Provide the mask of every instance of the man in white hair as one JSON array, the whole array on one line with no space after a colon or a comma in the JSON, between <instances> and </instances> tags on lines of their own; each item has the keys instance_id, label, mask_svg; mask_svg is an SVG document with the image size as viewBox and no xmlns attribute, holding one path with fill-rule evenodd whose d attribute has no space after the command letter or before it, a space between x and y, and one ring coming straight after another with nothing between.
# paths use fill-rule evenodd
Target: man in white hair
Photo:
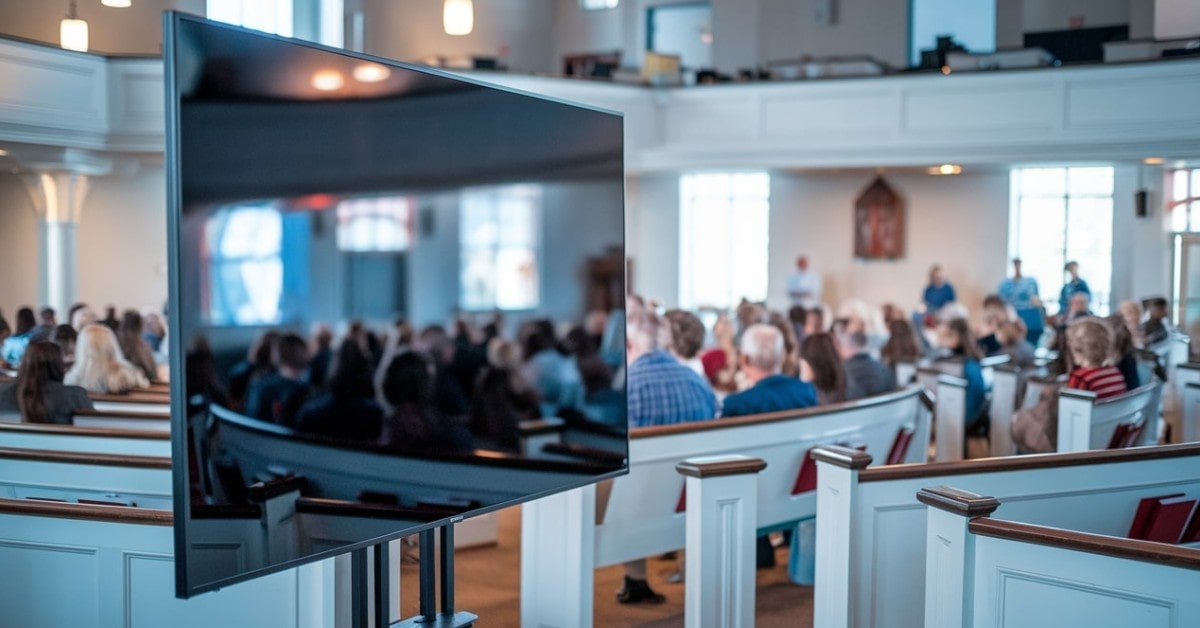
<instances>
[{"instance_id":1,"label":"man in white hair","mask_svg":"<svg viewBox=\"0 0 1200 628\"><path fill-rule=\"evenodd\" d=\"M634 310L630 307L626 332L628 375L626 388L629 426L634 427L672 424L716 418L717 407L715 396L708 384L699 374L682 364L660 347L660 335L663 323L651 309ZM665 601L665 597L650 588L646 578L646 560L640 559L625 563L624 587L617 593L618 602L625 604L647 603L659 604Z\"/></svg>"},{"instance_id":2,"label":"man in white hair","mask_svg":"<svg viewBox=\"0 0 1200 628\"><path fill-rule=\"evenodd\" d=\"M727 397L724 402L722 415L728 417L788 410L815 406L818 402L815 388L811 384L781 373L784 356L784 340L778 329L768 324L755 324L746 329L742 336L740 346L741 371L750 387L742 392Z\"/></svg>"}]
</instances>

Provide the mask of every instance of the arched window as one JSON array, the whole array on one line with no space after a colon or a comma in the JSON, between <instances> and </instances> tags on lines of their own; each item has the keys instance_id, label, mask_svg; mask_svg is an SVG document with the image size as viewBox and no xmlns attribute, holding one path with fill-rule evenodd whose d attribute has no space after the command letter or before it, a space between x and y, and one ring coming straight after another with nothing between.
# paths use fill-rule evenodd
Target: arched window
<instances>
[{"instance_id":1,"label":"arched window","mask_svg":"<svg viewBox=\"0 0 1200 628\"><path fill-rule=\"evenodd\" d=\"M208 221L205 239L208 259L206 283L209 308L209 323L216 325L254 325L279 323L281 316L280 306L283 289L283 266L281 258L283 227L280 211L270 206L228 206L216 212Z\"/></svg>"}]
</instances>

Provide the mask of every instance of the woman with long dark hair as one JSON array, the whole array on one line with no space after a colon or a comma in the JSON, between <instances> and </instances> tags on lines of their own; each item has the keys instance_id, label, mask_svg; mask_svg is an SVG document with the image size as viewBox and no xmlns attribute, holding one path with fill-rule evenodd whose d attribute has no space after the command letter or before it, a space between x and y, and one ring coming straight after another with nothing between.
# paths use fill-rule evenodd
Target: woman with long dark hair
<instances>
[{"instance_id":1,"label":"woman with long dark hair","mask_svg":"<svg viewBox=\"0 0 1200 628\"><path fill-rule=\"evenodd\" d=\"M63 385L65 368L61 349L51 341L32 342L26 349L16 380L0 388L0 412L19 412L24 422L35 423L71 424L73 412L77 409L91 409L93 405L86 392L82 387Z\"/></svg>"},{"instance_id":2,"label":"woman with long dark hair","mask_svg":"<svg viewBox=\"0 0 1200 628\"><path fill-rule=\"evenodd\" d=\"M965 426L970 430L984 417L986 385L983 379L980 361L984 355L975 339L966 320L962 318L952 318L941 323L938 329L938 341L941 347L949 351L951 359L962 360L962 376L967 382L966 395Z\"/></svg>"},{"instance_id":3,"label":"woman with long dark hair","mask_svg":"<svg viewBox=\"0 0 1200 628\"><path fill-rule=\"evenodd\" d=\"M823 332L807 335L800 346L800 378L813 384L817 391L819 403L823 405L845 401L846 397L846 375L842 360L830 334Z\"/></svg>"},{"instance_id":4,"label":"woman with long dark hair","mask_svg":"<svg viewBox=\"0 0 1200 628\"><path fill-rule=\"evenodd\" d=\"M157 365L153 355L153 351L143 336L144 326L141 314L135 310L129 309L124 312L117 330L118 343L127 360L139 369L151 383L158 380Z\"/></svg>"}]
</instances>

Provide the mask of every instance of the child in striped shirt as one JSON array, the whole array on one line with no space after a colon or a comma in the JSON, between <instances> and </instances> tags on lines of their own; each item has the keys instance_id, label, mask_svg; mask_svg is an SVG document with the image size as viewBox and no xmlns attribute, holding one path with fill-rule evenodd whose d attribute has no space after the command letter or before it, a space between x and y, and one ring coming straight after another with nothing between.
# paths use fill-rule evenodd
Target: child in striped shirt
<instances>
[{"instance_id":1,"label":"child in striped shirt","mask_svg":"<svg viewBox=\"0 0 1200 628\"><path fill-rule=\"evenodd\" d=\"M1072 322L1066 329L1067 345L1076 367L1070 373L1067 388L1091 391L1096 393L1098 399L1102 399L1120 394L1127 391L1123 375L1112 363L1113 350L1111 333L1105 324L1098 319L1089 317Z\"/></svg>"}]
</instances>

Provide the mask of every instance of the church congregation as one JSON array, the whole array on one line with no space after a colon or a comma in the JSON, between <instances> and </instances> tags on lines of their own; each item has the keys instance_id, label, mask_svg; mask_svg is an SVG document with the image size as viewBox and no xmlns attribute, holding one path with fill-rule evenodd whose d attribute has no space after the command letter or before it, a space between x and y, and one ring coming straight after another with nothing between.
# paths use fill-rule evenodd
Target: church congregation
<instances>
[{"instance_id":1,"label":"church congregation","mask_svg":"<svg viewBox=\"0 0 1200 628\"><path fill-rule=\"evenodd\" d=\"M69 3L71 16L90 25L91 47L66 49L63 6L0 0L0 323L0 565L23 585L0 590L0 626L114 625L352 627L349 557L339 555L177 600L174 524L186 502L192 542L218 557L200 571L272 566L388 530L365 522L344 540L330 523L349 513L430 521L492 506L469 491L503 490L508 477L487 467L431 500L407 500L405 465L498 460L498 469L619 469L599 482L458 522L458 603L494 626L937 626L1200 625L1200 246L1200 114L1191 104L1200 80L1200 8L1181 0L903 2L832 0L800 5L773 1L471 0L475 30L450 35L450 0L134 0L131 7L90 0ZM589 170L527 182L484 173L457 188L435 180L361 194L313 193L280 200L198 201L204 212L178 219L192 241L168 243L162 43L161 10L181 11L376 56L621 115L624 180L608 182ZM413 536L391 541L392 621L415 614L431 550ZM375 477L336 484L313 471L344 460L335 450L391 461L353 471ZM298 443L292 467L259 454L273 443ZM372 78L346 76L336 90L372 90ZM201 268L178 270L182 246L193 246ZM92 602L56 606L57 585ZM327 97L307 75L295 87Z\"/></svg>"}]
</instances>

